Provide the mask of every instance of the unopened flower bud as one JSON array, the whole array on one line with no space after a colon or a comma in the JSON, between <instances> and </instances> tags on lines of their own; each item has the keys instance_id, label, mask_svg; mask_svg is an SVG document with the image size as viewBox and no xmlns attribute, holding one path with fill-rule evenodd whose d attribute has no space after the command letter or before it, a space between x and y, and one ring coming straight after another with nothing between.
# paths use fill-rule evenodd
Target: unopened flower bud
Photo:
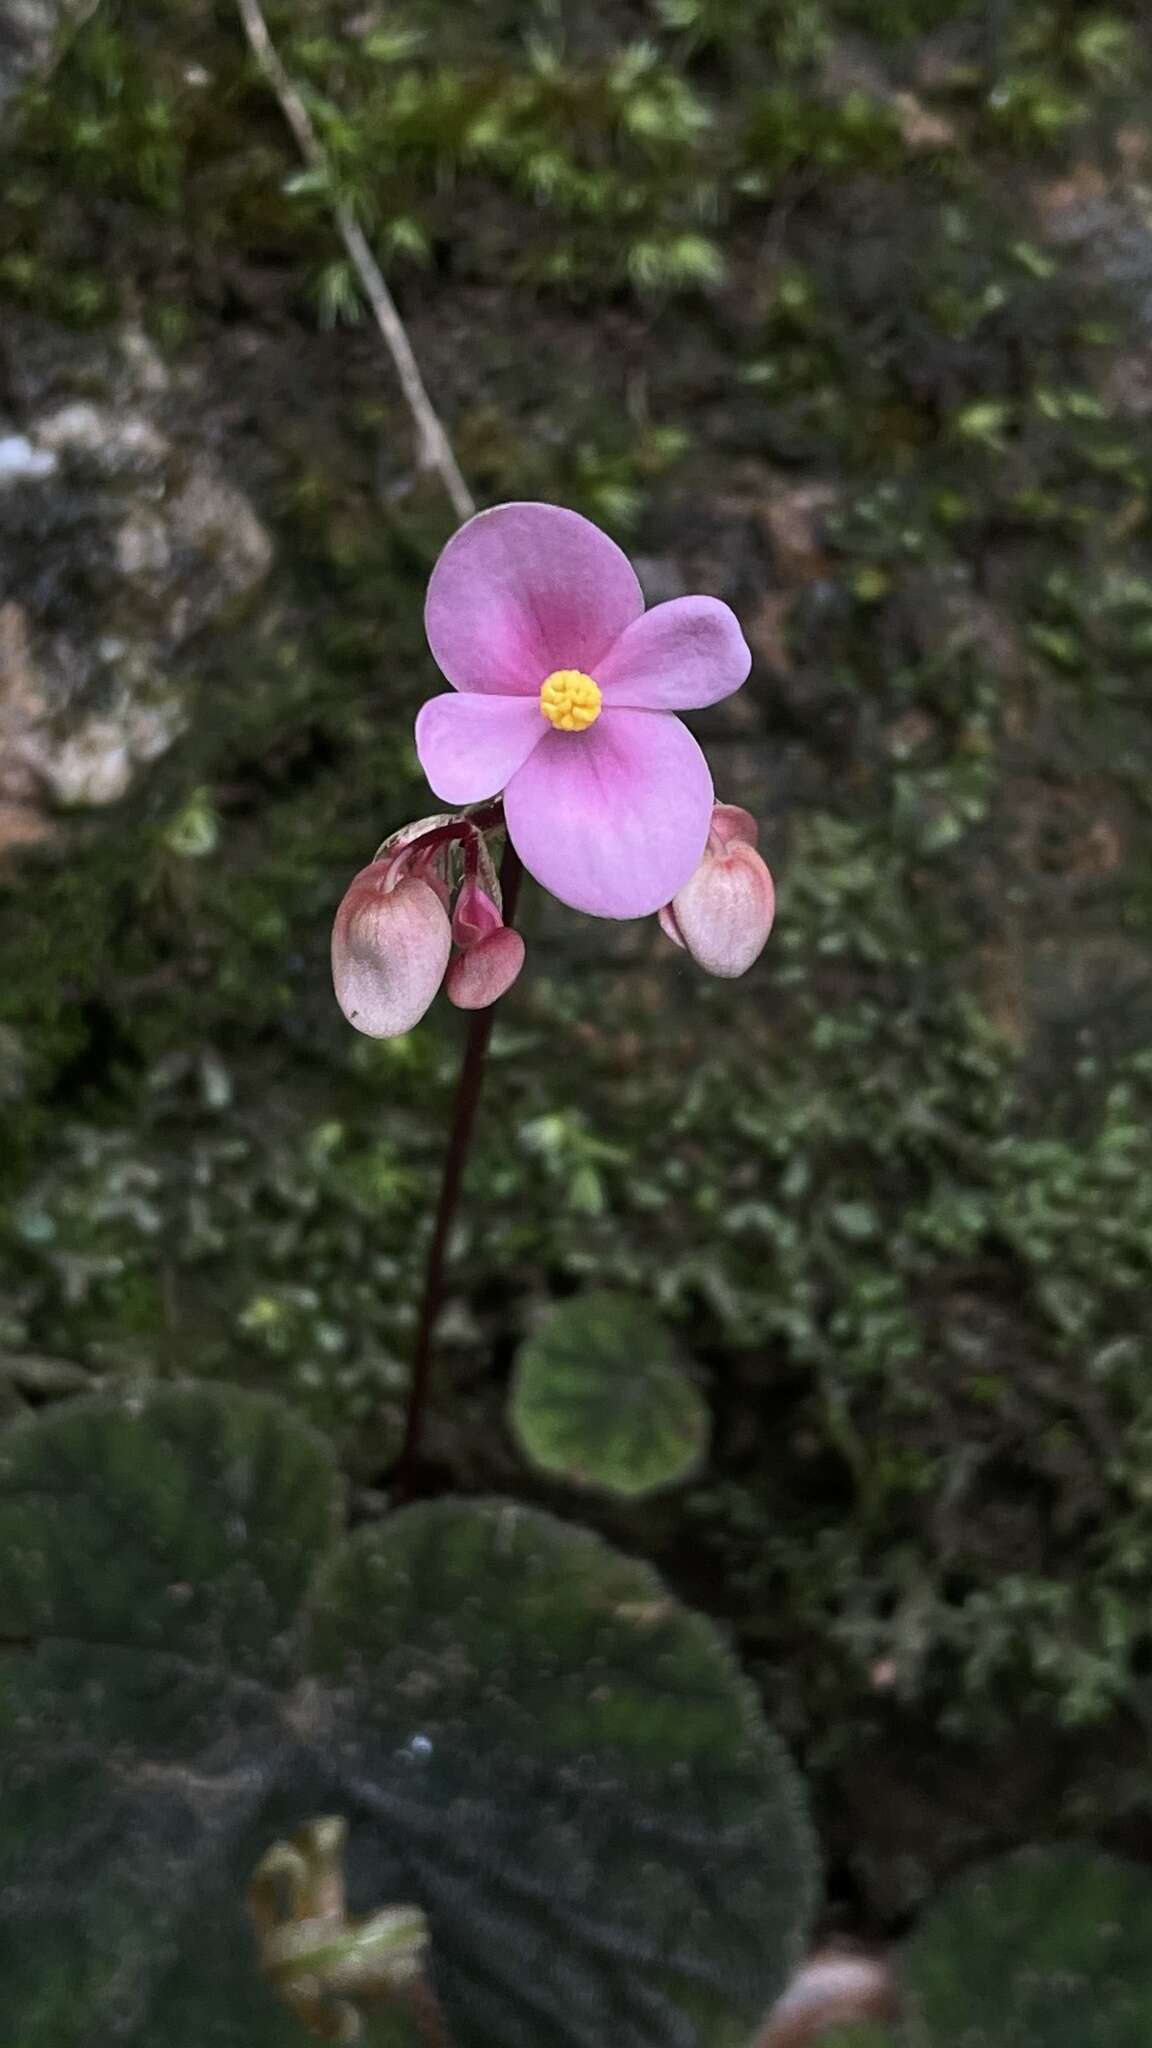
<instances>
[{"instance_id":1,"label":"unopened flower bud","mask_svg":"<svg viewBox=\"0 0 1152 2048\"><path fill-rule=\"evenodd\" d=\"M354 878L338 909L332 935L332 974L337 1001L349 1023L371 1038L391 1038L411 1030L429 1008L444 978L451 951L451 925L437 889L421 874L403 873L391 859L377 859Z\"/></svg>"},{"instance_id":2,"label":"unopened flower bud","mask_svg":"<svg viewBox=\"0 0 1152 2048\"><path fill-rule=\"evenodd\" d=\"M486 1008L503 996L516 980L523 966L525 955L524 942L519 933L504 926L466 952L456 956L448 970L445 985L447 996L457 1007L468 1010Z\"/></svg>"},{"instance_id":3,"label":"unopened flower bud","mask_svg":"<svg viewBox=\"0 0 1152 2048\"><path fill-rule=\"evenodd\" d=\"M756 848L757 826L750 814L736 806L716 805L704 857L686 884L659 914L660 927L673 942L685 949L705 972L732 979L745 973L761 952L773 925L776 897L771 874Z\"/></svg>"},{"instance_id":4,"label":"unopened flower bud","mask_svg":"<svg viewBox=\"0 0 1152 2048\"><path fill-rule=\"evenodd\" d=\"M754 847L758 846L759 830L758 823L751 813L739 806L716 803L713 807L708 844L711 849L726 848L738 842Z\"/></svg>"},{"instance_id":5,"label":"unopened flower bud","mask_svg":"<svg viewBox=\"0 0 1152 2048\"><path fill-rule=\"evenodd\" d=\"M458 894L452 917L452 937L455 945L466 952L496 932L504 929L501 913L493 899L477 880L469 876L464 882Z\"/></svg>"},{"instance_id":6,"label":"unopened flower bud","mask_svg":"<svg viewBox=\"0 0 1152 2048\"><path fill-rule=\"evenodd\" d=\"M474 879L468 878L461 889L452 918L452 936L460 951L448 969L445 986L449 1000L462 1009L481 1009L490 1006L512 986L521 971L526 953L521 935L505 926L495 903Z\"/></svg>"},{"instance_id":7,"label":"unopened flower bud","mask_svg":"<svg viewBox=\"0 0 1152 2048\"><path fill-rule=\"evenodd\" d=\"M755 2048L816 2048L831 2033L875 2020L890 2021L897 2017L898 2002L892 1974L881 1960L862 1955L827 1951L811 1958L795 1975L774 2010Z\"/></svg>"}]
</instances>

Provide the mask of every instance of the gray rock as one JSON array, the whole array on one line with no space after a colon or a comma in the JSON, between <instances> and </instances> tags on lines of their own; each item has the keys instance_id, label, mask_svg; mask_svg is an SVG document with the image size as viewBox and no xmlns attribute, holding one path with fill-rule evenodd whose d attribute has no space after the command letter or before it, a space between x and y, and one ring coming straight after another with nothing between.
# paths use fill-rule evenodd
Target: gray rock
<instances>
[{"instance_id":1,"label":"gray rock","mask_svg":"<svg viewBox=\"0 0 1152 2048\"><path fill-rule=\"evenodd\" d=\"M0 121L4 115L7 104L26 80L46 70L50 65L60 37L67 29L75 27L93 11L98 0L0 0Z\"/></svg>"},{"instance_id":2,"label":"gray rock","mask_svg":"<svg viewBox=\"0 0 1152 2048\"><path fill-rule=\"evenodd\" d=\"M103 478L127 475L153 476L162 469L171 448L169 443L148 419L136 413L81 400L41 417L35 424L35 443L54 457L69 456L78 467Z\"/></svg>"},{"instance_id":3,"label":"gray rock","mask_svg":"<svg viewBox=\"0 0 1152 2048\"><path fill-rule=\"evenodd\" d=\"M132 333L114 346L71 338L68 353L60 358L57 334L30 325L12 340L9 380L22 417L0 420L0 844L40 838L45 803L66 808L116 802L185 729L188 714L178 655L191 637L218 620L259 584L272 562L272 544L246 495L204 450L187 389L173 393L166 370L143 337Z\"/></svg>"},{"instance_id":4,"label":"gray rock","mask_svg":"<svg viewBox=\"0 0 1152 2048\"><path fill-rule=\"evenodd\" d=\"M32 478L38 478L53 474L57 465L55 454L43 446L37 447L24 435L12 434L0 438L0 487Z\"/></svg>"}]
</instances>

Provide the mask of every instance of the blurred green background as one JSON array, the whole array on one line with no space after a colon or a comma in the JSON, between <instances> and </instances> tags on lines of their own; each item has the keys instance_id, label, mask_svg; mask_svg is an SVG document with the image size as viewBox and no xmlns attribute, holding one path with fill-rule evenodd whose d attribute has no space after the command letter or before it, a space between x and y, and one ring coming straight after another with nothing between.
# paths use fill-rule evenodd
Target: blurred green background
<instances>
[{"instance_id":1,"label":"blurred green background","mask_svg":"<svg viewBox=\"0 0 1152 2048\"><path fill-rule=\"evenodd\" d=\"M839 1917L867 1931L898 1925L963 1858L1070 1828L1138 1852L1150 1846L1146 1727L1152 1650L1152 525L1152 34L1143 7L931 0L310 1L270 15L330 151L339 192L368 228L477 498L550 497L587 512L631 549L652 599L705 589L736 605L758 657L749 688L696 720L723 797L756 811L780 893L777 933L745 982L708 985L648 926L600 926L531 895L526 973L501 1012L445 1322L427 1487L512 1492L597 1523L730 1627L776 1721L813 1774ZM411 715L436 682L420 629L423 583L450 525L330 222L330 191L303 169L226 0L3 1L0 43L0 1398L11 1413L101 1376L199 1374L280 1390L334 1436L370 1513L394 1444L461 1019L439 1013L406 1041L371 1045L342 1024L327 984L327 928L346 882L388 831L431 806L411 749ZM508 1365L545 1304L585 1287L622 1287L658 1304L697 1361L715 1428L710 1462L688 1485L643 1506L605 1508L543 1483L517 1453L504 1416Z\"/></svg>"}]
</instances>

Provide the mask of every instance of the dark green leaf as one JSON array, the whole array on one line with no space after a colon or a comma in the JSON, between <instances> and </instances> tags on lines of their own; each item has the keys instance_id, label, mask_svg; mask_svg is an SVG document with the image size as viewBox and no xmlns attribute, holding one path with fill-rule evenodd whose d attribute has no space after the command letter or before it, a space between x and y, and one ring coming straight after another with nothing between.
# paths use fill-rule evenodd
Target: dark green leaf
<instances>
[{"instance_id":1,"label":"dark green leaf","mask_svg":"<svg viewBox=\"0 0 1152 2048\"><path fill-rule=\"evenodd\" d=\"M512 1392L511 1421L524 1451L539 1468L563 1478L626 1496L638 1496L688 1477L702 1457L708 1438L708 1411L666 1328L648 1309L627 1295L604 1292L580 1296L557 1306L520 1350Z\"/></svg>"},{"instance_id":2,"label":"dark green leaf","mask_svg":"<svg viewBox=\"0 0 1152 2048\"><path fill-rule=\"evenodd\" d=\"M1145 2048L1152 2039L1152 1877L1144 1870L1082 1848L1029 1851L965 1876L930 1913L905 1951L903 1974L909 2001L907 2040L916 2048Z\"/></svg>"},{"instance_id":3,"label":"dark green leaf","mask_svg":"<svg viewBox=\"0 0 1152 2048\"><path fill-rule=\"evenodd\" d=\"M295 1665L289 1636L316 1554L329 1546L337 1525L340 1490L329 1453L281 1404L251 1396L172 1388L161 1393L80 1401L13 1426L0 1441L0 1642L5 1650L0 1688L0 1975L23 2048L73 2044L81 2021L112 2040L136 2041L162 2015L166 2048L202 2041L215 2002L222 2001L251 2045L300 2041L252 1970L250 1941L238 1915L235 1872L259 1852L261 1812L272 1794L287 1736L276 1702Z\"/></svg>"},{"instance_id":4,"label":"dark green leaf","mask_svg":"<svg viewBox=\"0 0 1152 2048\"><path fill-rule=\"evenodd\" d=\"M812 1859L796 1781L712 1627L674 1602L653 1574L586 1533L502 1502L415 1507L331 1547L340 1489L327 1449L276 1403L225 1391L190 1388L85 1400L13 1426L0 1442L0 1938L5 2020L22 2048L73 2048L80 2040L146 2048L302 2048L308 2036L260 1977L244 1894L269 1846L319 1814L345 1816L350 1914L409 1903L431 1923L431 1976L458 2048L743 2048L786 1977L807 1923Z\"/></svg>"}]
</instances>

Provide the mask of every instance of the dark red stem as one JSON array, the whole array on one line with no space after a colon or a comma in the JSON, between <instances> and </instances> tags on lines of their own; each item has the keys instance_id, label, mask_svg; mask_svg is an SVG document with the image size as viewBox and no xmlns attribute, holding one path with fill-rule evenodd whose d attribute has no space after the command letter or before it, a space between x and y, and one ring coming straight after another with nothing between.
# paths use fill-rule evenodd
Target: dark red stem
<instances>
[{"instance_id":1,"label":"dark red stem","mask_svg":"<svg viewBox=\"0 0 1152 2048\"><path fill-rule=\"evenodd\" d=\"M398 1505L411 1497L430 1393L434 1335L443 1300L446 1250L458 1203L462 1178L470 1147L494 1018L495 1005L471 1014L457 1088L428 1255L414 1352L404 1437L392 1484L393 1499ZM505 845L500 874L504 925L513 926L523 869L509 839Z\"/></svg>"}]
</instances>

